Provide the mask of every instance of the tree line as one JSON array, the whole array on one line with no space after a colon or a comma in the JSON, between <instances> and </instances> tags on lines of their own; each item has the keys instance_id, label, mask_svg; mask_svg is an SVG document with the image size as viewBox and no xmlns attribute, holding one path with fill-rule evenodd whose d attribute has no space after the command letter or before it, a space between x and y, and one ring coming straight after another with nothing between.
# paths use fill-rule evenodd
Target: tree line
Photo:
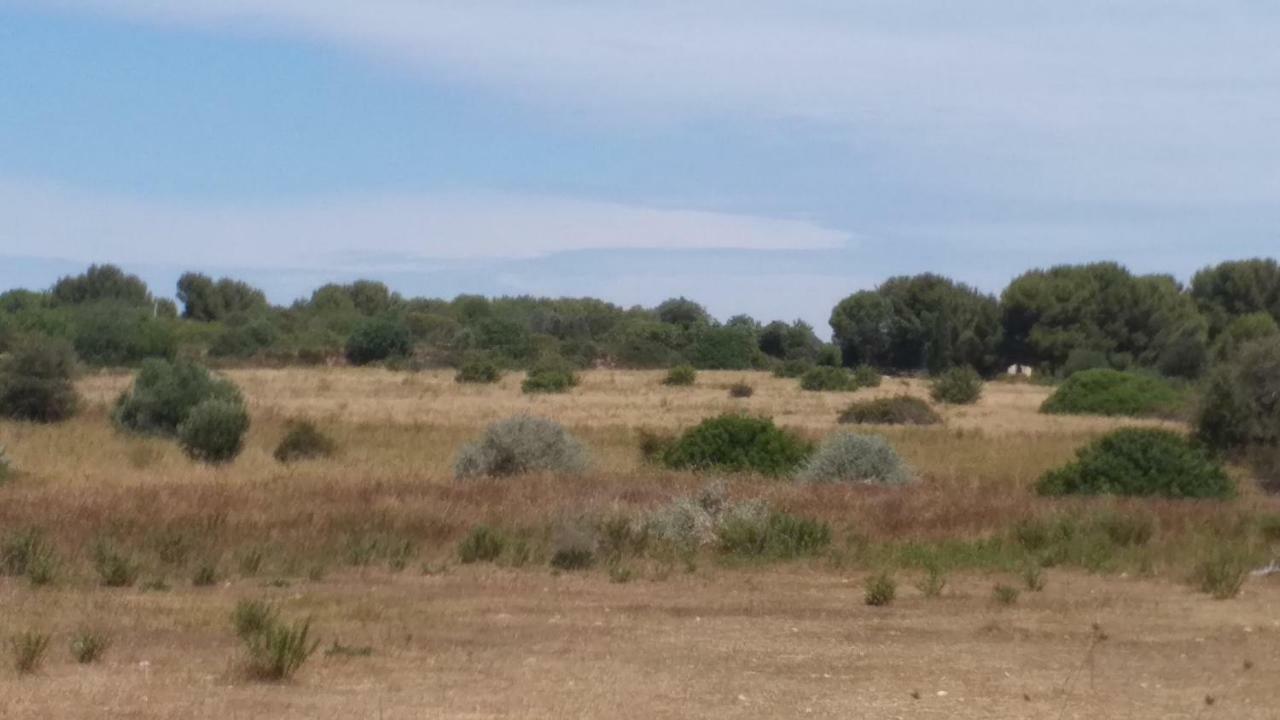
<instances>
[{"instance_id":1,"label":"tree line","mask_svg":"<svg viewBox=\"0 0 1280 720\"><path fill-rule=\"evenodd\" d=\"M554 361L580 367L662 368L685 364L704 369L760 369L810 365L872 366L893 373L937 372L963 365L989 376L1014 363L1061 374L1088 367L1143 369L1191 379L1249 340L1280 333L1280 267L1273 258L1223 262L1199 271L1187 287L1167 275L1135 275L1122 266L1108 262L1035 269L1018 276L998 297L936 274L896 277L839 301L830 317L833 341L826 343L803 320L762 322L743 314L720 323L692 299L674 298L653 307L624 307L597 299L459 296L453 299L404 298L376 280L326 285L288 306L273 306L262 291L238 280L187 272L177 282L176 302L156 297L142 280L112 265L95 265L42 291L15 289L0 294L0 353L27 334L69 341L83 363L102 366L132 365L151 357L195 356L228 362L295 364L388 362L417 367L456 366L477 355L514 369Z\"/></svg>"}]
</instances>

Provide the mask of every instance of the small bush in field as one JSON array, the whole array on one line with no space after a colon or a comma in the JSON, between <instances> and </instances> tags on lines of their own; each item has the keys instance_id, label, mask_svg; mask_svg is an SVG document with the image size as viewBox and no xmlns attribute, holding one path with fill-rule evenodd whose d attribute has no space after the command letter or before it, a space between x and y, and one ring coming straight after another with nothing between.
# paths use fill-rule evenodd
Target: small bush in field
<instances>
[{"instance_id":1,"label":"small bush in field","mask_svg":"<svg viewBox=\"0 0 1280 720\"><path fill-rule=\"evenodd\" d=\"M797 479L804 483L853 483L895 485L904 484L910 480L910 473L905 464L889 443L881 437L839 432L833 434L823 441L798 472Z\"/></svg>"},{"instance_id":2,"label":"small bush in field","mask_svg":"<svg viewBox=\"0 0 1280 720\"><path fill-rule=\"evenodd\" d=\"M462 384L490 384L498 382L503 374L497 363L487 356L479 355L469 357L462 362L455 376L455 382Z\"/></svg>"},{"instance_id":3,"label":"small bush in field","mask_svg":"<svg viewBox=\"0 0 1280 720\"><path fill-rule=\"evenodd\" d=\"M144 362L131 388L117 400L113 416L118 425L127 430L142 434L177 437L179 428L195 407L209 400L219 400L243 406L243 399L235 386L228 381L212 377L206 368L184 361L170 362L165 360L153 359Z\"/></svg>"},{"instance_id":4,"label":"small bush in field","mask_svg":"<svg viewBox=\"0 0 1280 720\"><path fill-rule=\"evenodd\" d=\"M458 547L458 553L460 561L465 564L496 561L503 553L507 545L507 538L499 532L486 526L481 525L474 528L469 533L460 543Z\"/></svg>"},{"instance_id":5,"label":"small bush in field","mask_svg":"<svg viewBox=\"0 0 1280 720\"><path fill-rule=\"evenodd\" d=\"M856 388L872 388L879 387L882 382L882 377L879 371L873 367L868 365L862 365L853 369L851 376L852 381Z\"/></svg>"},{"instance_id":6,"label":"small bush in field","mask_svg":"<svg viewBox=\"0 0 1280 720\"><path fill-rule=\"evenodd\" d=\"M865 587L864 601L866 605L876 607L888 606L893 602L896 596L897 584L892 575L886 572L881 572L869 577L866 582Z\"/></svg>"},{"instance_id":7,"label":"small bush in field","mask_svg":"<svg viewBox=\"0 0 1280 720\"><path fill-rule=\"evenodd\" d=\"M729 397L742 399L752 397L754 393L754 388L745 382L738 382L733 384L729 388Z\"/></svg>"},{"instance_id":8,"label":"small bush in field","mask_svg":"<svg viewBox=\"0 0 1280 720\"><path fill-rule=\"evenodd\" d=\"M728 509L720 519L716 534L721 551L727 554L749 559L762 558L782 560L814 555L829 546L831 536L830 528L824 523L778 511L770 511L764 505L756 503L744 503Z\"/></svg>"},{"instance_id":9,"label":"small bush in field","mask_svg":"<svg viewBox=\"0 0 1280 720\"><path fill-rule=\"evenodd\" d=\"M296 420L290 422L285 435L277 446L274 452L275 459L283 464L297 461L331 457L336 449L336 443L308 420Z\"/></svg>"},{"instance_id":10,"label":"small bush in field","mask_svg":"<svg viewBox=\"0 0 1280 720\"><path fill-rule=\"evenodd\" d=\"M826 391L849 392L858 389L852 377L848 371L840 367L816 366L805 372L800 378L800 388L807 391Z\"/></svg>"},{"instance_id":11,"label":"small bush in field","mask_svg":"<svg viewBox=\"0 0 1280 720\"><path fill-rule=\"evenodd\" d=\"M670 369L662 382L666 386L691 386L695 384L697 375L696 371L691 365L680 365Z\"/></svg>"},{"instance_id":12,"label":"small bush in field","mask_svg":"<svg viewBox=\"0 0 1280 720\"><path fill-rule=\"evenodd\" d=\"M10 639L10 646L15 670L20 674L30 674L36 672L43 663L50 640L50 636L45 633L30 631L24 631Z\"/></svg>"},{"instance_id":13,"label":"small bush in field","mask_svg":"<svg viewBox=\"0 0 1280 720\"><path fill-rule=\"evenodd\" d=\"M89 664L99 661L110 645L110 638L105 633L91 630L81 630L73 636L70 647L73 658L80 664Z\"/></svg>"},{"instance_id":14,"label":"small bush in field","mask_svg":"<svg viewBox=\"0 0 1280 720\"><path fill-rule=\"evenodd\" d=\"M1234 495L1234 485L1219 463L1202 448L1170 430L1126 428L1111 433L1080 450L1075 461L1043 475L1036 486L1041 495L1106 494L1125 496L1156 496L1174 498L1226 498Z\"/></svg>"},{"instance_id":15,"label":"small bush in field","mask_svg":"<svg viewBox=\"0 0 1280 720\"><path fill-rule=\"evenodd\" d=\"M530 473L546 472L560 474L579 474L587 468L587 452L584 446L559 424L551 420L524 415L514 417L491 424L477 441L465 445L459 452L455 462L455 477L460 480L486 477L498 478Z\"/></svg>"},{"instance_id":16,"label":"small bush in field","mask_svg":"<svg viewBox=\"0 0 1280 720\"><path fill-rule=\"evenodd\" d=\"M60 340L33 338L21 341L7 356L0 359L0 416L16 420L44 423L60 422L74 416L80 402L73 384L75 366L75 354L69 343Z\"/></svg>"},{"instance_id":17,"label":"small bush in field","mask_svg":"<svg viewBox=\"0 0 1280 720\"><path fill-rule=\"evenodd\" d=\"M981 376L969 366L963 366L950 369L934 377L931 381L931 396L935 401L950 404L974 404L981 398L983 383Z\"/></svg>"},{"instance_id":18,"label":"small bush in field","mask_svg":"<svg viewBox=\"0 0 1280 720\"><path fill-rule=\"evenodd\" d=\"M1220 600L1230 599L1238 594L1250 570L1250 559L1247 553L1238 548L1227 545L1217 547L1195 567L1192 576L1192 581L1200 591Z\"/></svg>"},{"instance_id":19,"label":"small bush in field","mask_svg":"<svg viewBox=\"0 0 1280 720\"><path fill-rule=\"evenodd\" d=\"M999 604L1004 605L1012 605L1016 603L1020 595L1018 589L1006 584L998 584L993 587L993 600Z\"/></svg>"},{"instance_id":20,"label":"small bush in field","mask_svg":"<svg viewBox=\"0 0 1280 720\"><path fill-rule=\"evenodd\" d=\"M947 583L947 579L945 574L937 563L930 563L925 569L925 573L917 584L917 587L925 597L933 598L940 597Z\"/></svg>"},{"instance_id":21,"label":"small bush in field","mask_svg":"<svg viewBox=\"0 0 1280 720\"><path fill-rule=\"evenodd\" d=\"M273 619L257 632L242 637L247 652L246 671L249 676L258 680L279 682L290 679L318 649L319 641L311 637L311 620L309 618L287 625L278 619Z\"/></svg>"},{"instance_id":22,"label":"small bush in field","mask_svg":"<svg viewBox=\"0 0 1280 720\"><path fill-rule=\"evenodd\" d=\"M1157 377L1108 369L1092 369L1076 372L1063 382L1041 406L1041 412L1049 414L1067 414L1148 417L1171 416L1183 402L1183 395L1167 382Z\"/></svg>"},{"instance_id":23,"label":"small bush in field","mask_svg":"<svg viewBox=\"0 0 1280 720\"><path fill-rule=\"evenodd\" d=\"M1037 563L1029 562L1024 566L1022 575L1025 587L1028 591L1035 592L1039 592L1043 590L1046 584L1043 568Z\"/></svg>"},{"instance_id":24,"label":"small bush in field","mask_svg":"<svg viewBox=\"0 0 1280 720\"><path fill-rule=\"evenodd\" d=\"M550 565L554 568L566 571L584 570L590 568L595 562L596 543L591 534L581 528L573 527L560 527L557 532L552 542Z\"/></svg>"},{"instance_id":25,"label":"small bush in field","mask_svg":"<svg viewBox=\"0 0 1280 720\"><path fill-rule=\"evenodd\" d=\"M249 416L242 402L216 399L205 401L194 407L179 427L179 442L185 453L192 459L211 464L221 464L230 462L241 452L245 435L250 425Z\"/></svg>"},{"instance_id":26,"label":"small bush in field","mask_svg":"<svg viewBox=\"0 0 1280 720\"><path fill-rule=\"evenodd\" d=\"M776 427L770 419L733 414L727 414L705 420L697 426L686 431L664 451L662 458L663 464L673 469L702 471L753 472L771 476L789 475L807 456L812 448L806 441Z\"/></svg>"},{"instance_id":27,"label":"small bush in field","mask_svg":"<svg viewBox=\"0 0 1280 720\"><path fill-rule=\"evenodd\" d=\"M136 581L139 571L139 567L135 560L108 543L100 542L93 548L92 559L94 567L99 576L101 584L106 587L125 587L132 586Z\"/></svg>"},{"instance_id":28,"label":"small bush in field","mask_svg":"<svg viewBox=\"0 0 1280 720\"><path fill-rule=\"evenodd\" d=\"M551 363L538 366L530 370L522 384L522 392L526 394L551 393L566 393L579 383L577 375L572 368L565 364L559 363Z\"/></svg>"},{"instance_id":29,"label":"small bush in field","mask_svg":"<svg viewBox=\"0 0 1280 720\"><path fill-rule=\"evenodd\" d=\"M942 422L941 418L925 400L906 395L852 403L839 417L839 422L849 424L923 425L938 424Z\"/></svg>"}]
</instances>

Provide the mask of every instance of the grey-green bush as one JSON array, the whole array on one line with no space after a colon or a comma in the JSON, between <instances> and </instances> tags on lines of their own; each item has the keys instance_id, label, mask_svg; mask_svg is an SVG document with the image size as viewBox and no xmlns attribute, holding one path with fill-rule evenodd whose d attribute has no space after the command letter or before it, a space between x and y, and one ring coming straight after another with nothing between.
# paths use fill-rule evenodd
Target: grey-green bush
<instances>
[{"instance_id":1,"label":"grey-green bush","mask_svg":"<svg viewBox=\"0 0 1280 720\"><path fill-rule=\"evenodd\" d=\"M525 415L519 415L491 424L477 441L467 444L460 450L455 462L455 478L460 479L491 477L505 477L530 473L545 472L561 474L579 474L587 468L587 452L584 446L559 424L551 420Z\"/></svg>"},{"instance_id":2,"label":"grey-green bush","mask_svg":"<svg viewBox=\"0 0 1280 720\"><path fill-rule=\"evenodd\" d=\"M209 399L194 407L179 427L179 443L188 456L195 460L212 464L230 463L241 452L245 435L251 422L243 403L219 399Z\"/></svg>"},{"instance_id":3,"label":"grey-green bush","mask_svg":"<svg viewBox=\"0 0 1280 720\"><path fill-rule=\"evenodd\" d=\"M805 372L800 378L800 388L807 391L827 391L850 392L858 388L849 372L841 367L817 366Z\"/></svg>"},{"instance_id":4,"label":"grey-green bush","mask_svg":"<svg viewBox=\"0 0 1280 720\"><path fill-rule=\"evenodd\" d=\"M1268 337L1245 344L1238 352L1235 360L1215 368L1205 388L1196 420L1196 434L1199 439L1217 450L1235 452L1253 449L1274 449L1280 446L1280 337Z\"/></svg>"},{"instance_id":5,"label":"grey-green bush","mask_svg":"<svg viewBox=\"0 0 1280 720\"><path fill-rule=\"evenodd\" d=\"M68 342L44 338L28 338L18 343L9 354L0 358L0 416L16 420L44 423L55 423L69 418L76 412L79 402L73 383L76 356Z\"/></svg>"},{"instance_id":6,"label":"grey-green bush","mask_svg":"<svg viewBox=\"0 0 1280 720\"><path fill-rule=\"evenodd\" d=\"M128 430L142 434L174 437L178 435L179 427L196 406L208 400L219 400L242 404L242 397L234 385L227 380L214 377L203 367L184 360L173 362L157 359L145 361L131 388L117 400L113 416L118 425Z\"/></svg>"},{"instance_id":7,"label":"grey-green bush","mask_svg":"<svg viewBox=\"0 0 1280 720\"><path fill-rule=\"evenodd\" d=\"M898 485L910 481L910 472L898 454L886 440L877 436L838 432L823 441L797 474L797 480L806 483L852 483Z\"/></svg>"}]
</instances>

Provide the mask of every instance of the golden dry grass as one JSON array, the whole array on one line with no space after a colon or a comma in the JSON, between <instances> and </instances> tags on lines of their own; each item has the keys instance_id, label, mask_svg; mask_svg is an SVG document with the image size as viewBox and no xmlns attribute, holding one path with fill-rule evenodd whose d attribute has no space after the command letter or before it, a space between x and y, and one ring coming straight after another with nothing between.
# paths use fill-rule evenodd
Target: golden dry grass
<instances>
[{"instance_id":1,"label":"golden dry grass","mask_svg":"<svg viewBox=\"0 0 1280 720\"><path fill-rule=\"evenodd\" d=\"M1273 717L1280 690L1264 680L1280 650L1268 605L1277 598L1273 582L1250 581L1241 600L1215 602L1184 587L1179 574L1186 560L1153 554L1157 579L1139 581L1053 569L1048 590L998 612L989 602L992 577L973 570L952 577L953 597L930 602L903 582L900 602L883 611L862 607L859 556L844 546L855 539L881 543L979 539L1005 534L1016 521L1065 508L1107 506L1157 516L1163 534L1210 534L1277 505L1253 491L1230 503L1048 501L1028 492L1035 479L1096 435L1130 421L1039 415L1047 389L1025 384L991 383L977 406L942 409L945 426L882 429L915 469L920 481L902 489L803 487L757 478L733 478L729 491L826 521L838 530L833 560L731 569L702 561L694 573L638 565L640 580L615 586L603 571L553 577L543 565L517 570L459 566L425 577L419 567L451 565L457 539L478 522L525 530L536 539L558 520L645 511L701 487L706 479L642 466L636 445L638 428L675 430L728 410L766 415L815 439L836 427L836 415L851 399L906 393L925 396L923 383L887 379L883 387L854 394L802 392L796 382L754 373L701 373L695 388L663 387L661 372L594 371L567 396L522 396L517 374L494 386L458 386L447 371L406 374L372 369L230 370L249 400L254 422L244 454L227 468L194 465L170 442L118 434L108 422L109 404L130 381L126 374L100 374L80 381L89 408L78 418L57 428L0 423L0 439L21 475L0 490L0 531L36 526L47 532L63 557L62 579L50 589L0 577L0 636L33 626L55 632L55 648L45 673L25 680L0 670L1 717L778 717L1030 717ZM490 422L519 412L549 416L567 425L593 449L593 471L580 478L530 476L514 482L455 483L451 471L455 450ZM290 615L314 614L324 639L376 648L371 658L317 658L291 686L260 686L238 680L228 614L237 597L274 596ZM167 576L173 592L96 588L83 550L99 537L111 537L139 556L145 578ZM316 419L342 448L336 459L282 466L270 456L289 418ZM397 576L380 567L344 570L349 543L382 537L413 543L413 562ZM101 626L117 638L103 666L72 665L64 647L72 630L84 624ZM197 558L217 559L227 582L213 589L190 588L190 568ZM191 541L190 559L172 564L158 560L159 545L176 535ZM267 555L258 577L239 577L235 558L253 547ZM1094 621L1113 635L1096 651L1092 675L1082 665ZM750 400L729 399L727 386L744 379L757 390ZM305 580L310 567L328 568L323 581ZM289 588L263 586L282 576Z\"/></svg>"}]
</instances>

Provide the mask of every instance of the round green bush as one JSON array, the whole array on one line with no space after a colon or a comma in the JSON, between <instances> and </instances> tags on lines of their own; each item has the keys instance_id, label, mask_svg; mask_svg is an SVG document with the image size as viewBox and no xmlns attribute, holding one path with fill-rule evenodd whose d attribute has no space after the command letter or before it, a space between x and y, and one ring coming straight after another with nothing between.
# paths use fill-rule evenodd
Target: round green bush
<instances>
[{"instance_id":1,"label":"round green bush","mask_svg":"<svg viewBox=\"0 0 1280 720\"><path fill-rule=\"evenodd\" d=\"M1043 475L1036 486L1041 495L1088 495L1155 496L1171 498L1226 498L1234 495L1234 485L1217 460L1204 448L1171 431L1157 429L1127 428L1111 433L1080 450L1075 461Z\"/></svg>"},{"instance_id":2,"label":"round green bush","mask_svg":"<svg viewBox=\"0 0 1280 720\"><path fill-rule=\"evenodd\" d=\"M332 456L336 449L334 441L318 429L312 422L304 420L290 422L286 433L274 451L274 458L281 463L288 463L309 459L326 458Z\"/></svg>"},{"instance_id":3,"label":"round green bush","mask_svg":"<svg viewBox=\"0 0 1280 720\"><path fill-rule=\"evenodd\" d=\"M522 392L527 394L544 393L563 393L567 392L577 385L579 381L575 372L568 365L556 364L536 367L530 371L522 383Z\"/></svg>"},{"instance_id":4,"label":"round green bush","mask_svg":"<svg viewBox=\"0 0 1280 720\"><path fill-rule=\"evenodd\" d=\"M942 418L926 401L916 397L905 395L899 396L852 403L838 418L840 423L851 424L920 425L938 424L942 422Z\"/></svg>"},{"instance_id":5,"label":"round green bush","mask_svg":"<svg viewBox=\"0 0 1280 720\"><path fill-rule=\"evenodd\" d=\"M187 361L174 361L153 359L144 362L130 390L120 396L113 411L114 420L122 428L143 434L177 437L179 426L187 417L194 407L208 400L222 400L238 404L244 404L239 391L229 381L213 377L206 368Z\"/></svg>"},{"instance_id":6,"label":"round green bush","mask_svg":"<svg viewBox=\"0 0 1280 720\"><path fill-rule=\"evenodd\" d=\"M857 387L848 371L840 367L816 366L805 372L800 378L800 388L807 391L833 391L842 392L855 391Z\"/></svg>"},{"instance_id":7,"label":"round green bush","mask_svg":"<svg viewBox=\"0 0 1280 720\"><path fill-rule=\"evenodd\" d=\"M666 386L691 386L695 384L697 374L695 369L689 365L680 365L670 369L662 382Z\"/></svg>"},{"instance_id":8,"label":"round green bush","mask_svg":"<svg viewBox=\"0 0 1280 720\"><path fill-rule=\"evenodd\" d=\"M348 338L345 347L345 354L348 361L355 365L362 365L385 360L389 358L407 356L412 352L412 337L404 323L397 319L389 317L379 317L366 320L356 327Z\"/></svg>"},{"instance_id":9,"label":"round green bush","mask_svg":"<svg viewBox=\"0 0 1280 720\"><path fill-rule=\"evenodd\" d=\"M497 478L532 473L579 474L587 468L587 453L585 447L559 424L551 420L524 415L514 417L491 424L479 439L463 447L455 460L455 477L460 480L486 477Z\"/></svg>"},{"instance_id":10,"label":"round green bush","mask_svg":"<svg viewBox=\"0 0 1280 720\"><path fill-rule=\"evenodd\" d=\"M0 361L0 416L16 420L44 423L60 422L74 415L79 404L73 381L75 366L75 354L67 341L42 338L30 338L21 342Z\"/></svg>"},{"instance_id":11,"label":"round green bush","mask_svg":"<svg viewBox=\"0 0 1280 720\"><path fill-rule=\"evenodd\" d=\"M961 366L950 369L934 377L931 381L931 397L938 402L963 405L976 403L982 395L983 383L981 376L972 368L967 366Z\"/></svg>"},{"instance_id":12,"label":"round green bush","mask_svg":"<svg viewBox=\"0 0 1280 720\"><path fill-rule=\"evenodd\" d=\"M1213 448L1224 451L1238 451L1280 447L1280 337L1268 337L1248 343L1240 348L1234 361L1215 367L1204 389L1196 419L1196 434L1201 441Z\"/></svg>"},{"instance_id":13,"label":"round green bush","mask_svg":"<svg viewBox=\"0 0 1280 720\"><path fill-rule=\"evenodd\" d=\"M698 471L755 472L770 476L779 476L791 473L812 452L810 444L792 434L777 428L770 419L731 414L727 414L705 420L697 426L686 431L662 453L662 463L669 468Z\"/></svg>"},{"instance_id":14,"label":"round green bush","mask_svg":"<svg viewBox=\"0 0 1280 720\"><path fill-rule=\"evenodd\" d=\"M879 387L882 382L882 377L879 371L873 367L868 365L860 365L852 371L852 381L856 388L872 388Z\"/></svg>"},{"instance_id":15,"label":"round green bush","mask_svg":"<svg viewBox=\"0 0 1280 720\"><path fill-rule=\"evenodd\" d=\"M777 364L773 367L772 373L775 377L782 378L799 378L815 366L813 361L806 359L789 359Z\"/></svg>"},{"instance_id":16,"label":"round green bush","mask_svg":"<svg viewBox=\"0 0 1280 720\"><path fill-rule=\"evenodd\" d=\"M229 462L239 455L243 447L243 440L251 422L243 403L221 399L209 399L194 407L178 428L179 443L188 456L199 461L216 464Z\"/></svg>"},{"instance_id":17,"label":"round green bush","mask_svg":"<svg viewBox=\"0 0 1280 720\"><path fill-rule=\"evenodd\" d=\"M910 473L901 458L888 442L881 437L840 432L832 435L822 442L797 474L797 479L804 483L850 483L900 485L909 481Z\"/></svg>"},{"instance_id":18,"label":"round green bush","mask_svg":"<svg viewBox=\"0 0 1280 720\"><path fill-rule=\"evenodd\" d=\"M1041 413L1145 417L1174 415L1183 401L1182 395L1167 382L1157 377L1108 369L1091 369L1076 372L1060 385L1057 389L1041 406Z\"/></svg>"},{"instance_id":19,"label":"round green bush","mask_svg":"<svg viewBox=\"0 0 1280 720\"><path fill-rule=\"evenodd\" d=\"M462 384L489 384L498 382L502 374L497 364L490 358L483 356L475 356L467 359L461 364L455 376L455 382Z\"/></svg>"}]
</instances>

